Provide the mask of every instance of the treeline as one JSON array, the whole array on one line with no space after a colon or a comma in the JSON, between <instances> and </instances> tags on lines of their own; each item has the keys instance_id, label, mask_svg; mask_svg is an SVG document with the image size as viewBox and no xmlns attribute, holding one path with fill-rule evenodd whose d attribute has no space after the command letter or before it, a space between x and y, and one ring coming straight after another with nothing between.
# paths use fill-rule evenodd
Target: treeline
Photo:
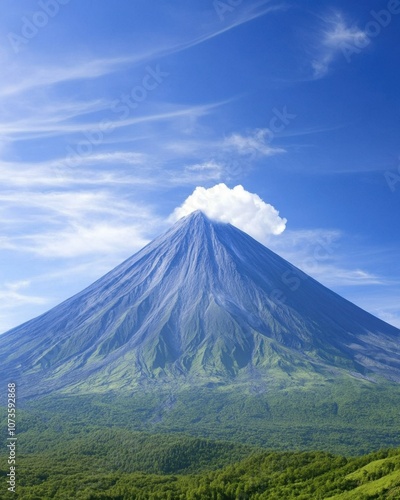
<instances>
[{"instance_id":1,"label":"treeline","mask_svg":"<svg viewBox=\"0 0 400 500\"><path fill-rule=\"evenodd\" d=\"M111 472L142 472L159 474L180 473L190 473L213 470L240 460L260 450L256 448L239 444L215 441L182 435L152 434L136 432L116 428L110 429L93 430L89 428L84 430L78 436L73 438L65 433L53 434L47 445L46 450L34 454L45 462L70 463L78 462L82 464L87 464L90 470L101 470ZM24 434L22 438L18 453L25 453L28 447L32 449L33 435L28 445L24 445L23 441L29 438L30 434Z\"/></svg>"},{"instance_id":2,"label":"treeline","mask_svg":"<svg viewBox=\"0 0 400 500\"><path fill-rule=\"evenodd\" d=\"M23 500L45 500L49 499L70 500L132 500L241 500L254 499L283 500L287 499L314 500L329 498L359 500L400 498L400 450L383 451L357 458L346 458L322 452L265 452L253 453L244 459L217 470L190 474L186 473L152 474L141 472L107 472L115 463L110 467L105 463L101 465L96 456L110 456L110 452L93 447L88 450L76 449L73 455L44 454L20 456L17 480L18 484L17 495L0 494L1 499L16 498ZM185 439L182 435L171 456L176 456L167 468L176 467L177 471L185 470L188 456L180 458L180 451L190 450L192 464L201 464L209 452L211 457L224 456L221 452L224 443L213 444L189 438L185 447ZM156 441L148 441L147 436L143 436L147 452L154 456L159 454L161 458L168 447L164 441L159 448ZM99 447L108 446L115 452L118 442L113 447L107 437L99 442ZM5 481L6 467L2 465L0 470L3 492ZM227 451L234 451L227 443ZM79 446L76 442L70 446ZM170 451L174 446L170 442Z\"/></svg>"}]
</instances>

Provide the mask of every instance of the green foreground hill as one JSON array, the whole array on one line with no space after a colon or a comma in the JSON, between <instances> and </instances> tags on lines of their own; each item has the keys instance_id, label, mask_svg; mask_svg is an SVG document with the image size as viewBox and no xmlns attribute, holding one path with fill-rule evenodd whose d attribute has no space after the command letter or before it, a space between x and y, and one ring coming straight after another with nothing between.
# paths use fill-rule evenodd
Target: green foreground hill
<instances>
[{"instance_id":1,"label":"green foreground hill","mask_svg":"<svg viewBox=\"0 0 400 500\"><path fill-rule=\"evenodd\" d=\"M190 499L321 499L326 498L349 499L369 499L400 498L400 465L399 406L400 391L397 384L380 385L364 382L336 381L326 385L251 393L245 386L243 390L213 387L195 391L114 393L91 395L64 395L52 396L19 404L17 426L18 441L17 458L17 495L9 496L5 489L8 466L3 454L0 470L2 481L0 499L16 498L24 500L69 499L84 500L107 499ZM376 451L383 448L394 448L390 451ZM1 414L3 426L7 419Z\"/></svg>"},{"instance_id":2,"label":"green foreground hill","mask_svg":"<svg viewBox=\"0 0 400 500\"><path fill-rule=\"evenodd\" d=\"M297 499L310 500L330 498L359 500L400 498L400 450L381 451L363 457L347 458L323 452L269 452L225 443L182 436L157 436L113 430L108 432L88 431L65 442L61 434L58 444L53 439L53 447L40 452L19 454L17 478L18 486L16 495L4 492L6 465L2 460L0 471L2 478L2 499L15 498L22 500L95 500L99 499L128 500L132 499L145 500L188 500L269 499L274 500Z\"/></svg>"}]
</instances>

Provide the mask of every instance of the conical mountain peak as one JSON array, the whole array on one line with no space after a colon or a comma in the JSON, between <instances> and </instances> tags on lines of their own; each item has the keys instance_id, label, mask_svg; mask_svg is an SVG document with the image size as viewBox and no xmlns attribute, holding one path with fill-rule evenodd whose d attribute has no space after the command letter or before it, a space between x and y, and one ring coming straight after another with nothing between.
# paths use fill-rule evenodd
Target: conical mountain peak
<instances>
[{"instance_id":1,"label":"conical mountain peak","mask_svg":"<svg viewBox=\"0 0 400 500\"><path fill-rule=\"evenodd\" d=\"M207 234L209 230L213 227L217 225L228 225L218 221L206 215L202 210L196 210L178 220L174 226L171 229L172 232L177 231L189 231L193 235L197 233L200 238L202 234Z\"/></svg>"},{"instance_id":2,"label":"conical mountain peak","mask_svg":"<svg viewBox=\"0 0 400 500\"><path fill-rule=\"evenodd\" d=\"M400 331L367 313L326 288L232 225L213 221L200 211L195 211L180 220L164 234L86 289L43 315L0 336L0 375L12 376L20 382L21 391L28 395L55 389L87 391L136 386L158 380L174 384L187 383L200 384L218 380L221 384L265 377L269 380L293 379L294 373L300 372L303 378L328 377L345 373L349 376L381 376L400 381Z\"/></svg>"},{"instance_id":3,"label":"conical mountain peak","mask_svg":"<svg viewBox=\"0 0 400 500\"><path fill-rule=\"evenodd\" d=\"M184 217L185 220L192 224L197 222L197 223L201 221L210 221L210 218L206 215L204 211L197 209Z\"/></svg>"}]
</instances>

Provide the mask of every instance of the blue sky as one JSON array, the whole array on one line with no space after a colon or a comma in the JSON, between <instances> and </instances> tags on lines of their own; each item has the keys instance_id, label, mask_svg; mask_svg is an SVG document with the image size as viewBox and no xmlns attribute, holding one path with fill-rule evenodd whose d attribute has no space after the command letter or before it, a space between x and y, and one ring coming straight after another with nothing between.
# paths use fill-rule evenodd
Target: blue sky
<instances>
[{"instance_id":1,"label":"blue sky","mask_svg":"<svg viewBox=\"0 0 400 500\"><path fill-rule=\"evenodd\" d=\"M400 89L400 4L399 0L354 2L333 1L239 1L85 1L69 0L18 1L4 0L0 20L0 62L3 68L0 84L0 332L38 315L85 287L170 226L172 214L199 186L208 191L218 184L226 184L228 192L238 185L261 198L287 220L285 231L273 235L266 225L260 241L357 305L400 327L400 145L399 141Z\"/></svg>"}]
</instances>

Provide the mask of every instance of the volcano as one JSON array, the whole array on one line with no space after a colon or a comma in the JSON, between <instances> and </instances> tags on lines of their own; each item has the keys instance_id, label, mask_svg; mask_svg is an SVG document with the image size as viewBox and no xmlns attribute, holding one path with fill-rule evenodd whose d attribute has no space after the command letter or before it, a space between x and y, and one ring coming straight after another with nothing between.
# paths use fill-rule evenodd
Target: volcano
<instances>
[{"instance_id":1,"label":"volcano","mask_svg":"<svg viewBox=\"0 0 400 500\"><path fill-rule=\"evenodd\" d=\"M330 379L341 376L363 379L400 381L400 330L380 320L334 293L232 225L213 221L198 211L178 221L171 229L83 291L44 314L0 336L0 374L3 379L17 381L23 396L35 396L55 391L86 393L161 384L173 386L244 383L260 380L296 383L302 379Z\"/></svg>"}]
</instances>

